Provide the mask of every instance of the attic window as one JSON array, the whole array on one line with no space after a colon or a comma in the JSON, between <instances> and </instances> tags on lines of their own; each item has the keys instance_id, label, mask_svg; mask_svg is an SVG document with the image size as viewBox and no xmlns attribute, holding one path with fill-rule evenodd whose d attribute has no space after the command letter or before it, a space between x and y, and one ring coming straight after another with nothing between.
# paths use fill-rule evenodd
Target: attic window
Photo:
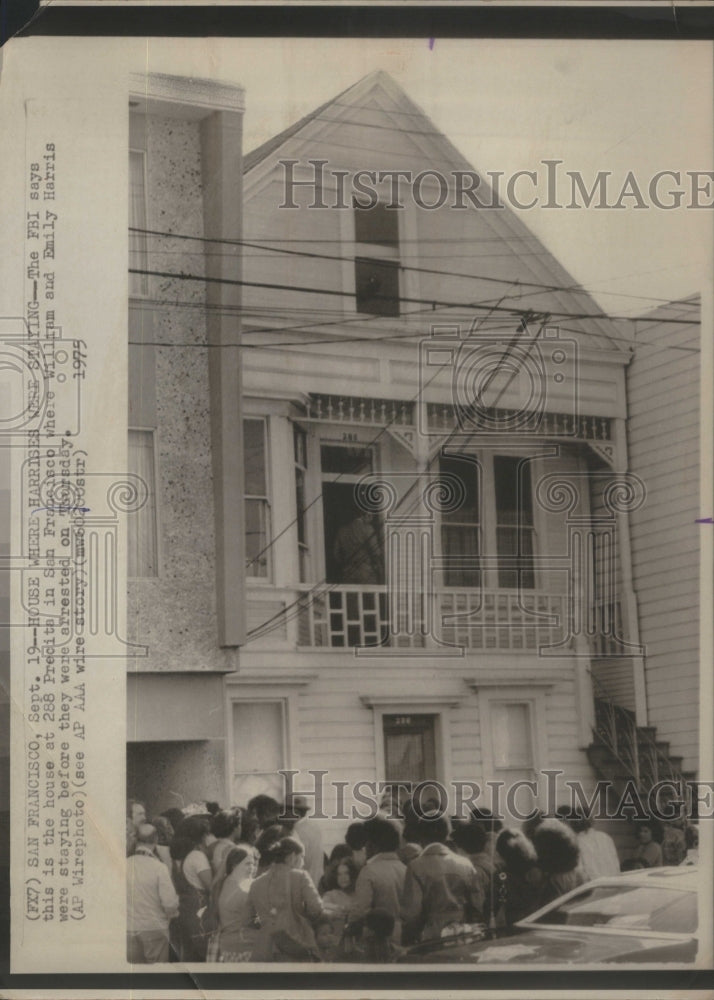
<instances>
[{"instance_id":1,"label":"attic window","mask_svg":"<svg viewBox=\"0 0 714 1000\"><path fill-rule=\"evenodd\" d=\"M400 312L399 301L399 224L396 210L387 208L385 202L379 202L371 208L361 206L355 198L353 202L355 225L355 277L356 309L358 313L387 316L398 316Z\"/></svg>"}]
</instances>

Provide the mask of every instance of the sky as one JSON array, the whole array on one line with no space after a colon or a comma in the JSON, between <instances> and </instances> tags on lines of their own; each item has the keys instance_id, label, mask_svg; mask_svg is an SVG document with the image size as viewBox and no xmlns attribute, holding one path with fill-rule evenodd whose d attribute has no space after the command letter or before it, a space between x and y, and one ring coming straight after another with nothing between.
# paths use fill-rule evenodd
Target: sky
<instances>
[{"instance_id":1,"label":"sky","mask_svg":"<svg viewBox=\"0 0 714 1000\"><path fill-rule=\"evenodd\" d=\"M197 73L243 85L246 91L245 148L246 152L375 69L388 71L480 172L534 170L544 177L543 159L562 159L562 170L580 171L589 189L599 170L611 171L609 202L615 202L630 170L650 207L635 210L633 198L624 200L627 209L522 210L521 217L609 313L630 315L645 313L663 301L683 297L705 288L712 277L712 208L691 208L691 184L685 172L713 170L712 46L709 42L592 41L562 40L276 39L213 39L182 48L180 40L146 39L141 57L148 71L183 73L195 66ZM647 192L651 177L663 170L680 171L681 183L665 178L661 183L662 201L669 185L685 191L681 207L669 211L653 206ZM714 201L714 185L698 197L703 206Z\"/></svg>"}]
</instances>

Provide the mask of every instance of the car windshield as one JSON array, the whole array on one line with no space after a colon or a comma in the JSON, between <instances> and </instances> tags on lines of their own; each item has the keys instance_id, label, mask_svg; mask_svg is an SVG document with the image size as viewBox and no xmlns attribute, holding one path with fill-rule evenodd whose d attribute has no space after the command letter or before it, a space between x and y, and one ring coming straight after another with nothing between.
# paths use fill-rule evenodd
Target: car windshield
<instances>
[{"instance_id":1,"label":"car windshield","mask_svg":"<svg viewBox=\"0 0 714 1000\"><path fill-rule=\"evenodd\" d=\"M607 885L584 889L581 893L529 922L535 924L578 926L592 926L672 933L693 933L697 926L697 902L696 893L652 886L621 886Z\"/></svg>"}]
</instances>

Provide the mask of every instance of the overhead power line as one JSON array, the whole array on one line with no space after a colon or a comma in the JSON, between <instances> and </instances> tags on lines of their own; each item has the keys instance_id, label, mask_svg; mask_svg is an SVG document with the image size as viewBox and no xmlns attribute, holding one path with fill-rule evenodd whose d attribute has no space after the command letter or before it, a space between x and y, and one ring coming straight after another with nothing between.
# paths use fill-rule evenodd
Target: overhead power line
<instances>
[{"instance_id":1,"label":"overhead power line","mask_svg":"<svg viewBox=\"0 0 714 1000\"><path fill-rule=\"evenodd\" d=\"M287 291L302 294L324 295L342 298L354 298L353 292L309 286L297 286L274 282L260 282L241 279L218 278L187 273L181 273L129 268L129 273L177 280L245 287L261 288L274 291ZM474 302L459 302L444 300L437 297L427 298L399 295L400 302L431 306L435 310L439 308L486 309ZM565 311L549 310L551 317L555 319L564 318L578 320L590 319L595 320L613 320L627 322L636 322L651 317L613 316L602 312L596 313L573 313ZM520 316L529 310L500 306L494 308L503 313ZM693 325L696 321L683 319L670 319L666 321L673 324ZM374 293L372 297L392 300L393 296L380 296ZM601 336L609 337L604 331Z\"/></svg>"}]
</instances>

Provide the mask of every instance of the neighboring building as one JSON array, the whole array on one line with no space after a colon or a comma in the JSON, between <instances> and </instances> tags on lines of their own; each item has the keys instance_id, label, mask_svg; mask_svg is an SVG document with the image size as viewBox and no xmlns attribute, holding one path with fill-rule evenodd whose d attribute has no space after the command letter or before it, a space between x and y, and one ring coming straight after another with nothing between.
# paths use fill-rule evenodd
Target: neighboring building
<instances>
[{"instance_id":1,"label":"neighboring building","mask_svg":"<svg viewBox=\"0 0 714 1000\"><path fill-rule=\"evenodd\" d=\"M210 293L234 297L206 310L202 281L156 276L134 291L132 340L172 342L172 348L135 347L131 427L134 468L157 487L131 531L129 611L132 640L150 648L131 662L129 790L157 810L200 797L241 804L258 791L281 794L280 768L298 770L297 789L311 788L307 770L327 771L324 810L339 809L338 782L349 812L354 782L435 779L443 783L529 780L552 768L590 789L612 763L594 731L607 705L642 728L649 720L628 520L644 499L628 469L626 379L630 342L509 208L452 208L453 188L441 207L418 207L411 186L378 185L379 202L368 211L352 201L356 171L423 171L418 194L428 206L444 200L436 171L473 190L473 168L390 77L375 72L245 157L241 262L239 217L226 221L201 194L202 179L212 175L205 125L145 109L147 228L197 238L147 238L152 271L199 275L222 261L223 277L246 285L207 284ZM241 402L235 364L238 305L243 318L242 372L243 446L235 419ZM240 182L223 171L222 205L240 211ZM241 538L240 460L242 456L245 537ZM206 318L234 325L206 334ZM200 238L230 240L204 253ZM345 823L326 825L326 840L337 837ZM222 349L199 350L206 336ZM395 192L405 208L386 207Z\"/></svg>"},{"instance_id":2,"label":"neighboring building","mask_svg":"<svg viewBox=\"0 0 714 1000\"><path fill-rule=\"evenodd\" d=\"M241 421L237 354L239 326L239 286L204 279L225 277L230 281L239 275L238 261L204 240L231 238L240 233L242 164L241 157L243 89L209 81L143 74L135 79L130 105L129 468L149 486L141 508L129 517L128 577L128 637L149 650L129 660L128 693L128 787L155 812L200 797L225 799L224 673L236 669L234 630L241 628L243 553L233 520L240 517L241 485L231 471L239 460L240 441L231 439ZM230 511L231 529L225 536L225 509ZM161 274L195 275L198 280L166 277Z\"/></svg>"},{"instance_id":3,"label":"neighboring building","mask_svg":"<svg viewBox=\"0 0 714 1000\"><path fill-rule=\"evenodd\" d=\"M648 492L647 505L632 515L631 533L634 583L639 597L640 638L646 649L646 692L648 721L688 773L699 771L700 573L699 557L702 526L696 520L712 512L700 508L700 414L701 410L700 297L695 296L659 307L637 324L634 333L636 351L627 372L628 412L628 437L631 469L645 481Z\"/></svg>"}]
</instances>

